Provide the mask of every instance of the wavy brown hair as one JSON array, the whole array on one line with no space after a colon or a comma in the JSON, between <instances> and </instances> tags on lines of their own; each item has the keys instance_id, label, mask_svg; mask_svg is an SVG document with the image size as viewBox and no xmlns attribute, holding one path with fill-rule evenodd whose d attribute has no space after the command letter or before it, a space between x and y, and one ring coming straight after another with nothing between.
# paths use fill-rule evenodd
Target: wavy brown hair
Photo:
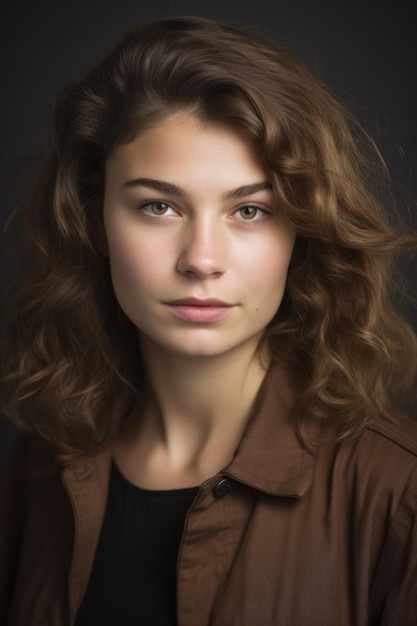
<instances>
[{"instance_id":1,"label":"wavy brown hair","mask_svg":"<svg viewBox=\"0 0 417 626\"><path fill-rule=\"evenodd\" d=\"M329 92L273 40L242 27L198 18L171 18L150 22L127 33L98 67L71 84L62 94L54 109L52 138L41 176L24 204L29 239L27 253L30 264L11 303L2 350L2 408L16 421L20 404L26 406L25 422L43 435L67 458L92 452L116 436L121 418L142 388L143 377L135 329L118 306L111 284L108 262L98 251L96 210L103 198L105 162L116 148L173 113L187 110L205 121L226 124L248 141L269 173L282 218L295 228L297 236L284 303L264 335L275 358L287 361L303 382L295 415L298 430L315 419L333 424L335 437L343 439L359 431L378 414L393 417L415 381L417 351L415 334L392 308L389 283L393 254L417 244L406 230L390 224L383 207L389 195L382 193L383 168L376 150Z\"/></svg>"}]
</instances>

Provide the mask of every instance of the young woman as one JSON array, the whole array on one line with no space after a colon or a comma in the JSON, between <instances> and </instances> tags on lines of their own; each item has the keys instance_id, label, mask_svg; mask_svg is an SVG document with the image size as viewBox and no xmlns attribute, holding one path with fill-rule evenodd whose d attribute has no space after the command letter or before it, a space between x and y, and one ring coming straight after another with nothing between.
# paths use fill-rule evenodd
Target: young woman
<instances>
[{"instance_id":1,"label":"young woman","mask_svg":"<svg viewBox=\"0 0 417 626\"><path fill-rule=\"evenodd\" d=\"M28 222L30 267L11 307L3 349L3 409L16 418L18 407L24 406L26 431L16 448L4 486L1 519L1 623L14 626L67 625L291 626L414 625L417 621L417 427L403 412L416 379L416 336L391 306L389 283L393 254L416 244L416 239L384 217L378 161L361 148L362 134L331 96L274 42L242 28L195 18L156 20L128 33L99 66L66 89L55 109L53 136L42 174L25 207Z\"/></svg>"}]
</instances>

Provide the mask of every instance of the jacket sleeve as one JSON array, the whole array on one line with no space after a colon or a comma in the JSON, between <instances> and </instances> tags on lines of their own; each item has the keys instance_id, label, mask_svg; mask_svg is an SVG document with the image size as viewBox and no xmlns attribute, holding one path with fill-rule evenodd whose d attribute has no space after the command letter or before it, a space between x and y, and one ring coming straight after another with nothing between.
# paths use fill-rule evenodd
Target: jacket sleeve
<instances>
[{"instance_id":1,"label":"jacket sleeve","mask_svg":"<svg viewBox=\"0 0 417 626\"><path fill-rule=\"evenodd\" d=\"M371 605L373 609L371 624L381 626L417 626L417 468L409 479L400 507L391 522L377 568L371 593Z\"/></svg>"}]
</instances>

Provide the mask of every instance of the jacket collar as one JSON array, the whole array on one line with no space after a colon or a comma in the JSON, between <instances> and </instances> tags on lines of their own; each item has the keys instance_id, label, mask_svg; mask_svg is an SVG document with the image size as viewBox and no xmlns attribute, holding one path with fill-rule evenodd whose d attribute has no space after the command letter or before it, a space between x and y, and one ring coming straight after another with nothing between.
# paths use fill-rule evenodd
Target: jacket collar
<instances>
[{"instance_id":1,"label":"jacket collar","mask_svg":"<svg viewBox=\"0 0 417 626\"><path fill-rule=\"evenodd\" d=\"M267 373L260 390L252 417L232 461L224 470L224 474L263 492L277 496L302 497L310 487L313 477L318 437L318 429L311 426L308 436L310 445L308 449L301 443L295 431L291 418L292 407L294 406L294 394L287 376L278 365L271 367Z\"/></svg>"},{"instance_id":2,"label":"jacket collar","mask_svg":"<svg viewBox=\"0 0 417 626\"><path fill-rule=\"evenodd\" d=\"M284 372L274 365L267 373L259 392L252 416L242 439L231 462L221 473L258 490L276 496L303 497L312 482L315 460L315 450L309 451L300 442L294 430L291 420L291 410L294 404L294 394ZM72 620L82 599L89 579L106 505L112 454L109 448L94 457L72 463L63 470L63 481L73 505L75 525L75 540L69 592Z\"/></svg>"},{"instance_id":3,"label":"jacket collar","mask_svg":"<svg viewBox=\"0 0 417 626\"><path fill-rule=\"evenodd\" d=\"M75 623L75 616L87 586L93 564L96 549L106 506L112 453L110 448L89 459L75 461L64 469L62 479L71 501L74 512L75 532L73 556L69 582L70 624Z\"/></svg>"}]
</instances>

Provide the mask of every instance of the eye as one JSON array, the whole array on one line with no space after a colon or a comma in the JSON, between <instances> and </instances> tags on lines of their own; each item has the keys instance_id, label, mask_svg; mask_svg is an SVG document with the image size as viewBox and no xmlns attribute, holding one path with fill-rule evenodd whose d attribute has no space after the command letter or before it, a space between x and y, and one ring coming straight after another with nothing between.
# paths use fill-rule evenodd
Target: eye
<instances>
[{"instance_id":1,"label":"eye","mask_svg":"<svg viewBox=\"0 0 417 626\"><path fill-rule=\"evenodd\" d=\"M174 211L170 205L166 203L158 201L150 202L146 204L142 205L141 209L147 214L153 216L163 216L170 215L174 213Z\"/></svg>"},{"instance_id":2,"label":"eye","mask_svg":"<svg viewBox=\"0 0 417 626\"><path fill-rule=\"evenodd\" d=\"M267 211L255 205L247 205L240 208L235 213L244 220L249 221L258 221L266 216Z\"/></svg>"}]
</instances>

